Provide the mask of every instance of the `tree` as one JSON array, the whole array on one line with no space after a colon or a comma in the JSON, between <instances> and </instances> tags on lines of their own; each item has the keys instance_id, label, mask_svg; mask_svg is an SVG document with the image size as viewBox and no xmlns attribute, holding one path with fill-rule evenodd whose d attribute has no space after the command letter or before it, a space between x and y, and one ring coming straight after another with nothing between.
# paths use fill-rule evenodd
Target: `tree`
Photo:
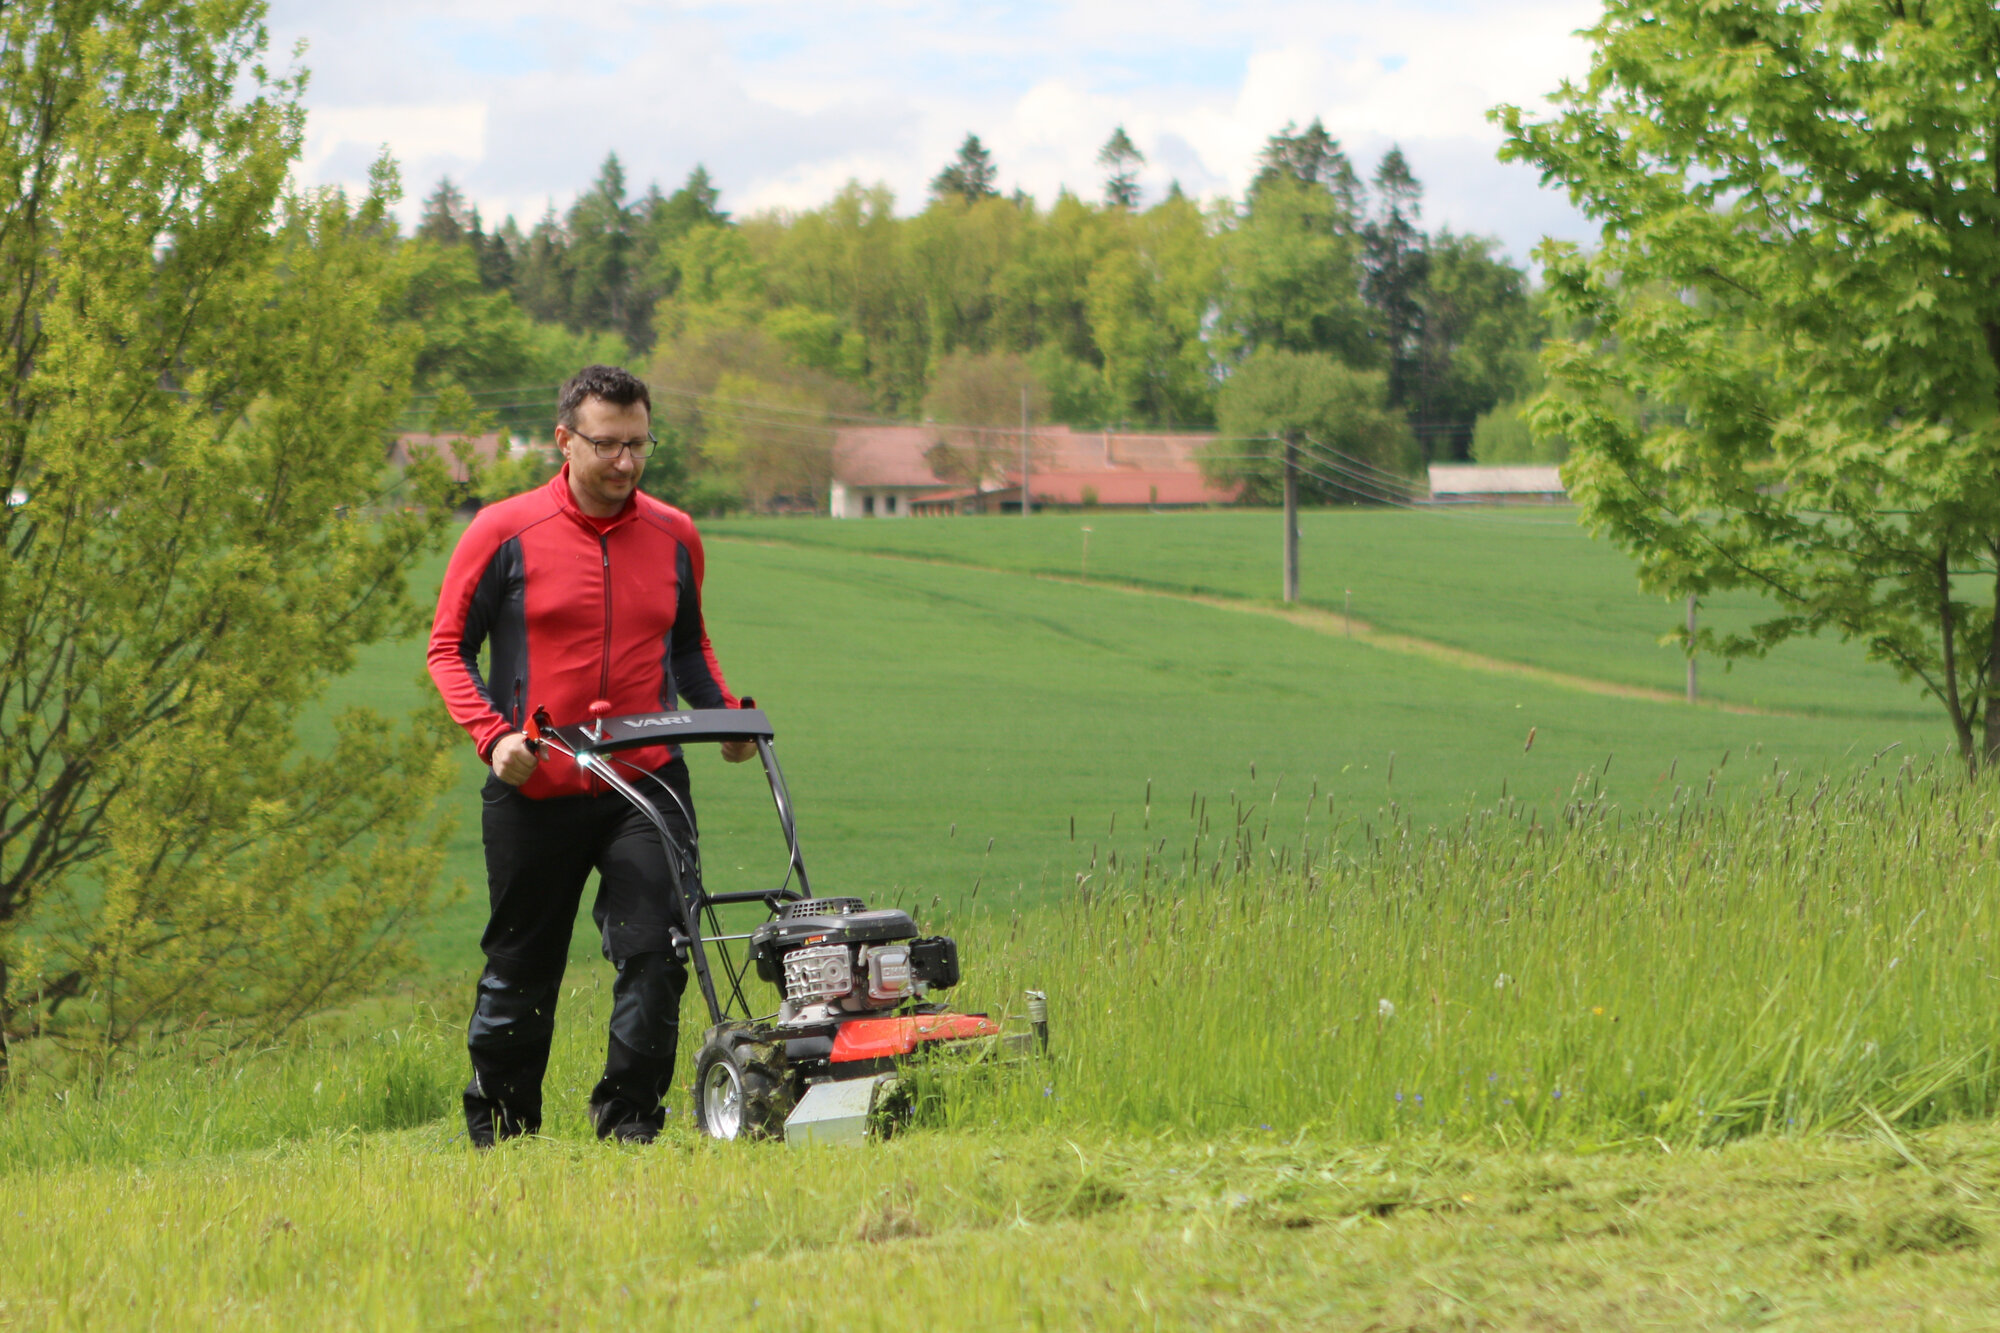
<instances>
[{"instance_id":1,"label":"tree","mask_svg":"<svg viewBox=\"0 0 2000 1333\"><path fill-rule=\"evenodd\" d=\"M1770 598L1771 612L1744 635L1701 631L1699 647L1729 655L1760 654L1794 636L1828 631L1861 645L1942 702L1964 762L1975 771L2000 759L2000 613L2000 193L1992 150L2000 131L2000 11L1972 0L1869 6L1750 0L1720 8L1686 0L1612 0L1598 26L1589 78L1562 89L1550 120L1501 107L1509 157L1535 163L1602 228L1596 253L1546 244L1547 283L1560 313L1587 324L1587 336L1553 340L1542 357L1551 383L1534 408L1536 430L1571 440L1565 477L1588 522L1632 552L1645 587L1675 596L1748 586Z\"/></svg>"},{"instance_id":2,"label":"tree","mask_svg":"<svg viewBox=\"0 0 2000 1333\"><path fill-rule=\"evenodd\" d=\"M1391 147L1380 163L1373 181L1376 212L1363 226L1362 293L1377 316L1386 347L1389 404L1407 411L1415 398L1424 336L1424 293L1428 269L1427 239L1420 227L1422 189L1398 147Z\"/></svg>"},{"instance_id":3,"label":"tree","mask_svg":"<svg viewBox=\"0 0 2000 1333\"><path fill-rule=\"evenodd\" d=\"M1361 182L1339 142L1327 133L1318 117L1304 131L1295 131L1291 123L1270 138L1259 156L1260 168L1250 187L1252 205L1272 185L1291 185L1324 191L1336 201L1343 225L1351 229L1363 212Z\"/></svg>"},{"instance_id":4,"label":"tree","mask_svg":"<svg viewBox=\"0 0 2000 1333\"><path fill-rule=\"evenodd\" d=\"M1500 254L1497 240L1442 231L1428 245L1425 284L1418 294L1421 303L1415 381L1407 409L1416 420L1428 457L1462 459L1470 452L1475 421L1503 400L1522 394L1529 385L1535 320L1529 303L1527 274Z\"/></svg>"},{"instance_id":5,"label":"tree","mask_svg":"<svg viewBox=\"0 0 2000 1333\"><path fill-rule=\"evenodd\" d=\"M926 456L938 476L972 485L996 479L1011 470L1019 470L1022 447L1020 432L1024 400L1030 422L1046 424L1050 396L1022 356L958 352L946 358L934 373L925 405L926 418L935 424L938 440Z\"/></svg>"},{"instance_id":6,"label":"tree","mask_svg":"<svg viewBox=\"0 0 2000 1333\"><path fill-rule=\"evenodd\" d=\"M566 217L568 269L571 275L569 324L572 328L613 331L635 346L649 341L647 329L651 311L636 289L638 276L634 260L636 220L626 203L626 185L622 166L615 153L607 155L594 184L581 195Z\"/></svg>"},{"instance_id":7,"label":"tree","mask_svg":"<svg viewBox=\"0 0 2000 1333\"><path fill-rule=\"evenodd\" d=\"M1357 368L1378 365L1383 358L1374 315L1362 299L1360 289L1360 244L1344 206L1329 191L1282 176L1267 181L1254 193L1248 214L1225 239L1227 276L1222 308L1223 322L1243 352L1265 349L1328 353Z\"/></svg>"},{"instance_id":8,"label":"tree","mask_svg":"<svg viewBox=\"0 0 2000 1333\"><path fill-rule=\"evenodd\" d=\"M1132 142L1121 125L1116 128L1097 156L1097 164L1106 169L1105 198L1108 206L1123 209L1134 209L1139 202L1138 169L1145 164L1145 157Z\"/></svg>"},{"instance_id":9,"label":"tree","mask_svg":"<svg viewBox=\"0 0 2000 1333\"><path fill-rule=\"evenodd\" d=\"M931 183L931 193L938 199L957 197L970 203L998 196L995 186L996 172L989 154L975 134L968 133L953 161L940 171Z\"/></svg>"},{"instance_id":10,"label":"tree","mask_svg":"<svg viewBox=\"0 0 2000 1333\"><path fill-rule=\"evenodd\" d=\"M1409 473L1417 467L1416 449L1405 421L1387 406L1385 373L1357 370L1327 356L1281 350L1261 350L1230 375L1222 390L1217 411L1221 437L1204 452L1203 471L1221 483L1242 482L1247 503L1273 503L1282 495L1283 468L1275 441L1288 435L1388 472ZM1378 497L1380 487L1353 479L1328 464L1310 463L1311 472L1301 478L1301 493L1311 501L1341 503Z\"/></svg>"},{"instance_id":11,"label":"tree","mask_svg":"<svg viewBox=\"0 0 2000 1333\"><path fill-rule=\"evenodd\" d=\"M264 1032L365 989L409 956L401 941L429 904L444 833L430 805L450 774L434 709L402 735L368 712L344 714L330 743L302 749L294 720L362 646L414 628L408 570L449 524L436 464L413 471L422 488L373 517L387 428L407 397L413 337L394 320L400 261L388 212L395 184L385 164L364 201L287 189L303 133L302 76L273 80L262 73L260 7L250 2L115 6L23 0L0 15L0 285L8 314L0 363L0 493L26 493L0 511L0 1071L8 1032L55 1030L99 1048L202 1012Z\"/></svg>"},{"instance_id":12,"label":"tree","mask_svg":"<svg viewBox=\"0 0 2000 1333\"><path fill-rule=\"evenodd\" d=\"M416 236L441 245L454 245L464 240L475 225L476 216L457 186L447 177L441 177L432 193L424 202Z\"/></svg>"},{"instance_id":13,"label":"tree","mask_svg":"<svg viewBox=\"0 0 2000 1333\"><path fill-rule=\"evenodd\" d=\"M573 317L575 273L568 236L551 204L521 245L510 247L516 257L514 295L524 310L536 321L563 324L572 328L580 327Z\"/></svg>"}]
</instances>

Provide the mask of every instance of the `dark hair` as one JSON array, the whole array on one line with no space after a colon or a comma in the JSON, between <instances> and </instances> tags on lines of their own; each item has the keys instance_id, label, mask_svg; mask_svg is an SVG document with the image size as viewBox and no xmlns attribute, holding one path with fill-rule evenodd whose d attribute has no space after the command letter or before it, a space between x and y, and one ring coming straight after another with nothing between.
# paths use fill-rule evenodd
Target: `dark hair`
<instances>
[{"instance_id":1,"label":"dark hair","mask_svg":"<svg viewBox=\"0 0 2000 1333\"><path fill-rule=\"evenodd\" d=\"M645 383L622 368L594 363L579 370L563 386L559 395L557 421L565 427L574 430L578 410L586 399L597 398L613 406L626 407L635 403L642 404L650 414L650 393Z\"/></svg>"}]
</instances>

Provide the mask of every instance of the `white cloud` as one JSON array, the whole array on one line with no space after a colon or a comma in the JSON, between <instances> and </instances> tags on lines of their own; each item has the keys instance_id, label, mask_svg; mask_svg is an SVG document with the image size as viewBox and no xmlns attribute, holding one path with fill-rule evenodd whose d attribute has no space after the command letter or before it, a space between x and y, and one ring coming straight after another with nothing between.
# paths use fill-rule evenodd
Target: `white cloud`
<instances>
[{"instance_id":1,"label":"white cloud","mask_svg":"<svg viewBox=\"0 0 2000 1333\"><path fill-rule=\"evenodd\" d=\"M992 148L1003 183L1049 199L1062 186L1093 197L1101 186L1094 155L1113 127L1122 123L1151 161L1141 183L1156 193L1176 178L1194 194L1240 193L1269 134L1320 117L1366 172L1390 143L1401 143L1427 188L1427 218L1496 235L1523 257L1544 231L1581 237L1587 228L1560 197L1538 189L1532 171L1493 160L1501 137L1484 115L1500 101L1531 105L1586 67L1586 49L1570 34L1596 18L1596 0L1439 0L1394 6L1353 0L1042 0L997 7L971 0L719 0L670 8L631 0L576 0L557 12L538 0L349 0L344 5L273 0L274 48L310 39L308 180L358 181L382 141L400 157L413 201L448 171L493 218L511 211L526 221L587 185L607 151L619 153L635 189L654 179L670 189L698 162L707 166L734 210L817 206L849 178L887 183L910 209L969 129Z\"/></svg>"},{"instance_id":2,"label":"white cloud","mask_svg":"<svg viewBox=\"0 0 2000 1333\"><path fill-rule=\"evenodd\" d=\"M466 170L486 157L487 106L480 101L438 105L319 107L311 109L300 171L309 180L351 178L353 160L372 162L385 145L407 174Z\"/></svg>"}]
</instances>

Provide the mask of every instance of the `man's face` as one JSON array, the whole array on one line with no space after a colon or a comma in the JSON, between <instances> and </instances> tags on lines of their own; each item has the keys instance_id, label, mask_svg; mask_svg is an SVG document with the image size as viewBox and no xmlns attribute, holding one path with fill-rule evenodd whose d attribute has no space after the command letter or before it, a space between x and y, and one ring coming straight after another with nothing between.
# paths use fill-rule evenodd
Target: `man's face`
<instances>
[{"instance_id":1,"label":"man's face","mask_svg":"<svg viewBox=\"0 0 2000 1333\"><path fill-rule=\"evenodd\" d=\"M621 407L590 396L577 409L575 427L556 426L556 439L568 462L572 493L585 513L607 518L621 509L637 485L644 466L628 449L621 449L613 458L600 458L592 440L608 444L646 441L650 431L649 413L641 402Z\"/></svg>"}]
</instances>

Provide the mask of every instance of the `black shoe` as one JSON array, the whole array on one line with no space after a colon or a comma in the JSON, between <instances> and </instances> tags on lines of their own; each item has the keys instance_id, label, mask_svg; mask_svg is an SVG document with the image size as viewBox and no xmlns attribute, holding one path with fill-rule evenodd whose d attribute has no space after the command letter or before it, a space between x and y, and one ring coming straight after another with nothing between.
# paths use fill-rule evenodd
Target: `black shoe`
<instances>
[{"instance_id":1,"label":"black shoe","mask_svg":"<svg viewBox=\"0 0 2000 1333\"><path fill-rule=\"evenodd\" d=\"M588 1109L589 1117L599 1139L632 1144L650 1144L656 1141L664 1116L658 1111L649 1116L634 1114L627 1103L615 1100L609 1103L591 1103Z\"/></svg>"},{"instance_id":2,"label":"black shoe","mask_svg":"<svg viewBox=\"0 0 2000 1333\"><path fill-rule=\"evenodd\" d=\"M477 1095L469 1089L463 1099L468 1138L475 1148L491 1149L497 1141L536 1133L540 1125L526 1123L503 1105Z\"/></svg>"}]
</instances>

